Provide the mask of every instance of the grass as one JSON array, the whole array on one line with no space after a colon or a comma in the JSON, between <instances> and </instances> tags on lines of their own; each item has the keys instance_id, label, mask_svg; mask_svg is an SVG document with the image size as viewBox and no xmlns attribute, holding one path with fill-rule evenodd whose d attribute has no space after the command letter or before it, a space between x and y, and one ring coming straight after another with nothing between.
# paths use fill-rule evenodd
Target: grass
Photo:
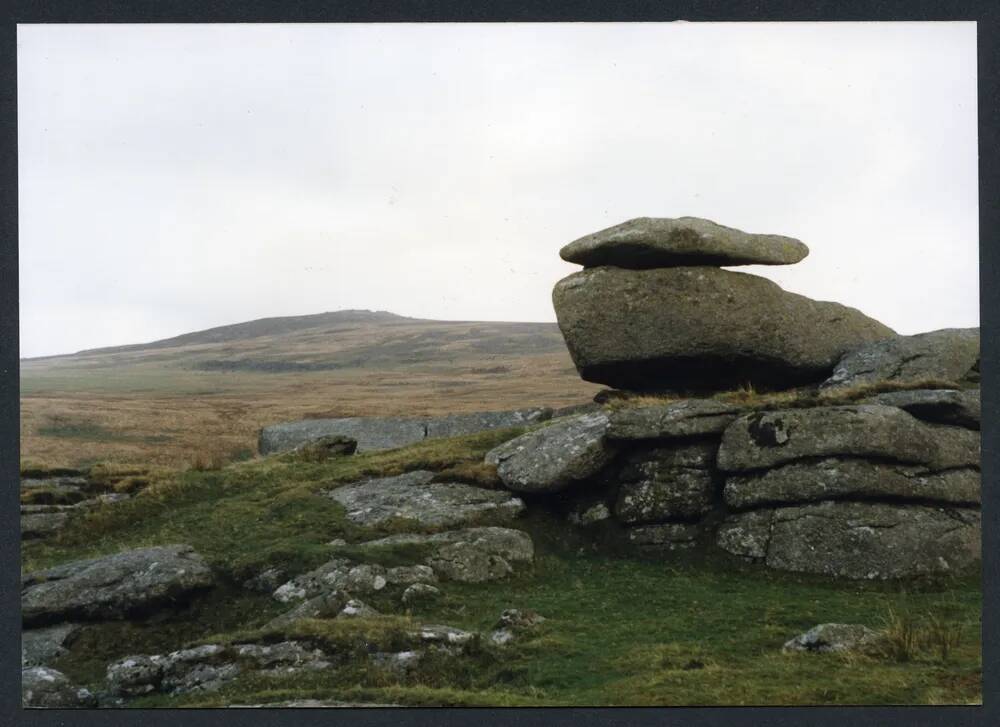
<instances>
[{"instance_id":1,"label":"grass","mask_svg":"<svg viewBox=\"0 0 1000 727\"><path fill-rule=\"evenodd\" d=\"M143 697L132 706L214 706L310 698L415 705L613 705L894 704L975 703L981 700L981 591L977 575L909 584L841 582L740 566L721 556L625 558L589 546L589 536L537 508L518 523L536 540L536 564L502 583L444 584L442 599L395 616L357 621L305 621L275 632L261 627L288 606L237 587L241 580L271 565L295 574L323 563L337 550L325 544L338 536L351 543L392 532L398 525L368 532L347 521L340 506L316 493L359 478L427 467L444 477L476 469L485 452L519 430L424 442L403 449L307 463L286 455L229 465L219 470L138 471L119 465L93 468L106 481L145 477L150 481L132 500L78 517L57 538L23 543L24 570L147 544L187 542L204 554L219 575L220 585L178 611L144 622L91 625L57 666L80 683L99 688L106 663L133 653L161 653L197 643L296 638L343 655L406 647L405 629L413 623L440 623L487 632L505 608L533 609L548 619L526 639L502 650L480 643L467 658L429 657L407 676L393 676L355 657L334 670L282 680L246 673L216 693ZM898 631L898 651L870 657L780 653L784 641L821 622L859 623ZM387 590L364 600L382 612L399 611L398 595ZM385 554L389 564L411 560L413 552Z\"/></svg>"}]
</instances>

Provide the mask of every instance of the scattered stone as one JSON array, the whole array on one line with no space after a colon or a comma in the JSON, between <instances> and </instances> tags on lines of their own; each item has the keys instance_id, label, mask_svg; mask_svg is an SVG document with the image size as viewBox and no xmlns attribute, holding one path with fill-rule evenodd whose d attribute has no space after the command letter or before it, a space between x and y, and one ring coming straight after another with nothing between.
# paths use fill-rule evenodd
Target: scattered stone
<instances>
[{"instance_id":1,"label":"scattered stone","mask_svg":"<svg viewBox=\"0 0 1000 727\"><path fill-rule=\"evenodd\" d=\"M533 543L528 535L522 531L498 527L476 527L428 535L422 534L401 534L362 543L355 546L363 553L367 551L377 553L386 549L414 548L415 556L434 569L437 574L445 579L466 582L481 582L503 578L513 573L515 566L532 562L534 553Z\"/></svg>"},{"instance_id":2,"label":"scattered stone","mask_svg":"<svg viewBox=\"0 0 1000 727\"><path fill-rule=\"evenodd\" d=\"M370 618L380 615L378 611L357 599L350 599L344 606L337 615L337 618Z\"/></svg>"},{"instance_id":3,"label":"scattered stone","mask_svg":"<svg viewBox=\"0 0 1000 727\"><path fill-rule=\"evenodd\" d=\"M404 651L400 652L374 652L370 656L371 663L377 668L397 673L406 673L414 669L418 664L422 657L422 653L415 651Z\"/></svg>"},{"instance_id":4,"label":"scattered stone","mask_svg":"<svg viewBox=\"0 0 1000 727\"><path fill-rule=\"evenodd\" d=\"M980 389L957 390L938 389L934 390L906 390L880 394L862 402L894 406L902 409L919 419L942 424L950 424L978 430L981 424L981 406Z\"/></svg>"},{"instance_id":5,"label":"scattered stone","mask_svg":"<svg viewBox=\"0 0 1000 727\"><path fill-rule=\"evenodd\" d=\"M269 670L271 674L283 668L286 673L291 669L323 670L330 667L331 663L325 653L320 649L311 649L297 641L285 641L273 644L241 644L235 647L235 652L238 657L253 661L258 668Z\"/></svg>"},{"instance_id":6,"label":"scattered stone","mask_svg":"<svg viewBox=\"0 0 1000 727\"><path fill-rule=\"evenodd\" d=\"M520 499L500 490L489 490L460 483L432 483L434 473L427 471L415 471L393 477L379 478L342 486L324 493L329 497L344 506L349 520L366 527L373 527L398 519L411 520L416 527L447 527L472 524L487 519L502 521L513 519L524 510L524 504Z\"/></svg>"},{"instance_id":7,"label":"scattered stone","mask_svg":"<svg viewBox=\"0 0 1000 727\"><path fill-rule=\"evenodd\" d=\"M560 257L569 262L591 267L609 265L623 268L642 269L697 265L730 266L755 264L768 265L784 265L797 263L808 255L808 247L796 239L778 235L748 233L697 217L663 218L642 217L633 219L578 239L560 249Z\"/></svg>"},{"instance_id":8,"label":"scattered stone","mask_svg":"<svg viewBox=\"0 0 1000 727\"><path fill-rule=\"evenodd\" d=\"M807 408L752 414L738 419L724 431L717 459L719 469L731 472L766 468L803 458L838 456L883 458L900 462L925 465L937 470L955 467L979 467L979 433L962 428L924 423L899 408L880 405L856 405Z\"/></svg>"},{"instance_id":9,"label":"scattered stone","mask_svg":"<svg viewBox=\"0 0 1000 727\"><path fill-rule=\"evenodd\" d=\"M831 377L822 383L822 387L843 387L891 381L903 382L929 379L960 382L974 372L973 378L978 379L978 363L980 355L980 328L957 329L951 328L908 336L897 336L859 346L848 352L836 363Z\"/></svg>"},{"instance_id":10,"label":"scattered stone","mask_svg":"<svg viewBox=\"0 0 1000 727\"><path fill-rule=\"evenodd\" d=\"M441 595L441 591L436 587L423 583L414 583L406 588L403 593L401 598L404 605L412 605L420 603L424 603L438 599Z\"/></svg>"},{"instance_id":11,"label":"scattered stone","mask_svg":"<svg viewBox=\"0 0 1000 727\"><path fill-rule=\"evenodd\" d=\"M639 547L669 550L688 549L695 547L701 531L700 525L687 523L663 523L657 524L628 528L628 538L631 543Z\"/></svg>"},{"instance_id":12,"label":"scattered stone","mask_svg":"<svg viewBox=\"0 0 1000 727\"><path fill-rule=\"evenodd\" d=\"M355 594L368 594L382 590L387 585L386 568L376 564L362 564L356 565L344 558L335 558L313 570L300 575L277 588L272 595L277 600L284 602L310 598L332 590L342 590Z\"/></svg>"},{"instance_id":13,"label":"scattered stone","mask_svg":"<svg viewBox=\"0 0 1000 727\"><path fill-rule=\"evenodd\" d=\"M876 462L855 458L825 458L819 461L793 462L756 474L731 476L726 480L724 495L727 505L736 509L842 499L895 499L921 502L936 501L943 503L966 505L981 503L980 471L976 468L966 467L936 471L921 465Z\"/></svg>"},{"instance_id":14,"label":"scattered stone","mask_svg":"<svg viewBox=\"0 0 1000 727\"><path fill-rule=\"evenodd\" d=\"M621 408L610 413L607 437L612 440L632 440L671 439L721 433L736 419L740 412L739 407L710 399L686 399L653 406L632 406Z\"/></svg>"},{"instance_id":15,"label":"scattered stone","mask_svg":"<svg viewBox=\"0 0 1000 727\"><path fill-rule=\"evenodd\" d=\"M560 491L597 473L613 456L615 450L604 442L609 418L603 413L593 413L563 419L541 429L528 433L502 444L489 452L485 458L486 463L496 465L499 477L510 490L529 493L548 493Z\"/></svg>"},{"instance_id":16,"label":"scattered stone","mask_svg":"<svg viewBox=\"0 0 1000 727\"><path fill-rule=\"evenodd\" d=\"M135 655L124 658L109 665L106 674L106 679L110 692L116 696L129 697L141 696L159 690L163 679L167 659L160 655Z\"/></svg>"},{"instance_id":17,"label":"scattered stone","mask_svg":"<svg viewBox=\"0 0 1000 727\"><path fill-rule=\"evenodd\" d=\"M729 390L750 382L758 386L789 387L823 380L843 354L866 343L895 335L892 330L854 309L834 303L817 301L785 291L766 278L709 267L687 267L641 270L601 267L581 271L557 282L552 295L559 324L574 363L583 380L635 391L681 391L704 392Z\"/></svg>"},{"instance_id":18,"label":"scattered stone","mask_svg":"<svg viewBox=\"0 0 1000 727\"><path fill-rule=\"evenodd\" d=\"M535 628L546 621L545 617L530 609L505 609L501 614L499 619L495 627L515 630L525 630Z\"/></svg>"},{"instance_id":19,"label":"scattered stone","mask_svg":"<svg viewBox=\"0 0 1000 727\"><path fill-rule=\"evenodd\" d=\"M478 636L472 632L445 625L422 625L416 631L409 633L410 637L426 644L439 644L453 646L465 646Z\"/></svg>"},{"instance_id":20,"label":"scattered stone","mask_svg":"<svg viewBox=\"0 0 1000 727\"><path fill-rule=\"evenodd\" d=\"M34 666L22 669L21 674L22 706L26 708L87 708L96 706L96 698L86 689L73 685L62 672L43 666Z\"/></svg>"},{"instance_id":21,"label":"scattered stone","mask_svg":"<svg viewBox=\"0 0 1000 727\"><path fill-rule=\"evenodd\" d=\"M45 666L55 659L68 653L67 648L81 627L77 624L66 623L48 627L23 631L21 635L21 667Z\"/></svg>"},{"instance_id":22,"label":"scattered stone","mask_svg":"<svg viewBox=\"0 0 1000 727\"><path fill-rule=\"evenodd\" d=\"M344 456L354 454L357 449L358 444L355 439L342 435L325 435L296 446L293 451L305 460L321 462L333 457Z\"/></svg>"},{"instance_id":23,"label":"scattered stone","mask_svg":"<svg viewBox=\"0 0 1000 727\"><path fill-rule=\"evenodd\" d=\"M38 538L54 534L64 527L69 515L65 512L52 512L49 513L22 514L20 519L22 539Z\"/></svg>"},{"instance_id":24,"label":"scattered stone","mask_svg":"<svg viewBox=\"0 0 1000 727\"><path fill-rule=\"evenodd\" d=\"M285 628L298 621L305 619L335 618L342 610L349 600L349 596L340 590L331 590L312 597L273 619L264 626L264 630L279 630Z\"/></svg>"},{"instance_id":25,"label":"scattered stone","mask_svg":"<svg viewBox=\"0 0 1000 727\"><path fill-rule=\"evenodd\" d=\"M134 612L163 606L214 584L212 573L201 557L188 545L168 545L127 551L98 558L76 561L23 576L21 597L22 619L26 626L75 619L87 620L125 618Z\"/></svg>"},{"instance_id":26,"label":"scattered stone","mask_svg":"<svg viewBox=\"0 0 1000 727\"><path fill-rule=\"evenodd\" d=\"M877 645L881 637L880 633L860 624L825 623L816 626L786 642L783 647L782 652L798 652L829 653L853 651L868 651Z\"/></svg>"},{"instance_id":27,"label":"scattered stone","mask_svg":"<svg viewBox=\"0 0 1000 727\"><path fill-rule=\"evenodd\" d=\"M268 568L255 576L243 582L243 587L252 591L266 593L273 593L287 578L285 571L279 568Z\"/></svg>"},{"instance_id":28,"label":"scattered stone","mask_svg":"<svg viewBox=\"0 0 1000 727\"><path fill-rule=\"evenodd\" d=\"M981 558L981 516L979 511L966 508L937 508L925 506L851 502L825 502L817 505L751 511L731 516L719 527L717 545L733 554L765 562L767 566L781 570L815 573L850 579L889 579L961 571Z\"/></svg>"},{"instance_id":29,"label":"scattered stone","mask_svg":"<svg viewBox=\"0 0 1000 727\"><path fill-rule=\"evenodd\" d=\"M413 585L418 584L423 585L435 583L438 581L437 577L433 569L425 565L412 565L410 566L400 566L389 568L386 572L386 579L389 584L394 585Z\"/></svg>"}]
</instances>

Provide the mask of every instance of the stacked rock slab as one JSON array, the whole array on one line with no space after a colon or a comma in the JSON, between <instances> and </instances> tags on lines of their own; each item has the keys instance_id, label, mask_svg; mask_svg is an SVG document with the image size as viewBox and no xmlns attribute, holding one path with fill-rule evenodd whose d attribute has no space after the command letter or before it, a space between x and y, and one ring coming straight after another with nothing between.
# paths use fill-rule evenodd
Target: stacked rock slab
<instances>
[{"instance_id":1,"label":"stacked rock slab","mask_svg":"<svg viewBox=\"0 0 1000 727\"><path fill-rule=\"evenodd\" d=\"M959 571L981 558L980 436L976 429L920 420L903 409L878 403L757 413L741 417L724 431L717 464L727 475L724 493L725 505L733 512L717 531L717 545L731 553L778 569L860 579L896 578ZM936 417L936 409L919 409L925 417Z\"/></svg>"},{"instance_id":2,"label":"stacked rock slab","mask_svg":"<svg viewBox=\"0 0 1000 727\"><path fill-rule=\"evenodd\" d=\"M686 217L675 219L638 218L584 237L561 249L562 259L584 265L585 269L558 282L552 294L559 325L577 369L585 380L627 390L711 391L731 388L746 383L787 388L797 384L824 380L842 356L865 343L895 336L892 330L852 308L789 293L763 277L724 270L719 266L794 264L808 255L808 248L798 240L782 236L750 234L698 218Z\"/></svg>"}]
</instances>

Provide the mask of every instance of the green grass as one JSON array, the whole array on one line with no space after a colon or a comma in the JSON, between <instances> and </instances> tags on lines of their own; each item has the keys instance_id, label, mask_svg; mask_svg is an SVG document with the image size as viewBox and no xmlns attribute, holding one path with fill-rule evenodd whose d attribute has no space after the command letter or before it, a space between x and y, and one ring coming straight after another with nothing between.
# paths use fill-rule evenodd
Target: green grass
<instances>
[{"instance_id":1,"label":"green grass","mask_svg":"<svg viewBox=\"0 0 1000 727\"><path fill-rule=\"evenodd\" d=\"M37 433L43 436L101 442L145 443L152 444L170 441L171 435L143 435L139 436L109 429L95 423L83 420L73 421L60 419L38 428Z\"/></svg>"},{"instance_id":2,"label":"green grass","mask_svg":"<svg viewBox=\"0 0 1000 727\"><path fill-rule=\"evenodd\" d=\"M79 517L54 539L25 542L22 551L25 571L138 545L184 542L195 546L219 573L220 587L194 599L184 610L144 622L100 624L86 627L69 655L54 665L79 682L99 689L106 663L133 653L162 653L191 644L252 638L271 641L296 637L340 654L403 646L400 634L408 623L444 623L467 629L490 630L503 608L532 608L548 619L530 638L504 650L481 644L463 659L427 658L411 676L395 678L367 667L365 659L351 659L337 669L283 680L247 673L216 693L143 697L132 706L200 706L310 699L426 705L579 705L904 704L973 703L981 700L981 590L977 575L900 584L832 581L739 565L723 556L628 558L591 547L588 537L535 507L517 525L531 532L537 548L536 564L503 583L444 585L442 600L404 615L366 621L306 621L277 632L261 631L262 625L289 606L237 588L242 579L272 564L295 574L326 561L335 551L325 543L339 536L352 543L392 532L393 526L366 532L346 520L340 506L316 493L365 476L389 475L420 467L449 473L475 467L487 450L517 432L509 431L421 443L404 449L305 464L289 454L237 464L218 471L181 473L156 478L132 500ZM791 637L820 622L842 622L903 629L905 646L878 656L784 655L780 646ZM386 591L365 600L381 611L399 610L397 594Z\"/></svg>"}]
</instances>

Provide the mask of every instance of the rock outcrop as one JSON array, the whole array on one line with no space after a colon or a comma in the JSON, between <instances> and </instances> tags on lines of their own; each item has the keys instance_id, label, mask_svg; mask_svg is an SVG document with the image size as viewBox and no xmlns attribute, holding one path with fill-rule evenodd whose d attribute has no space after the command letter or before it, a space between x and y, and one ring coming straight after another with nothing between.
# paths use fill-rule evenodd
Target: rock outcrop
<instances>
[{"instance_id":1,"label":"rock outcrop","mask_svg":"<svg viewBox=\"0 0 1000 727\"><path fill-rule=\"evenodd\" d=\"M271 425L263 428L259 434L258 448L261 455L288 451L323 437L339 435L356 440L358 453L398 448L419 442L430 437L446 437L463 435L495 429L523 426L551 418L553 410L541 407L531 409L461 414L433 418L371 417L354 417L323 419L310 419Z\"/></svg>"},{"instance_id":2,"label":"rock outcrop","mask_svg":"<svg viewBox=\"0 0 1000 727\"><path fill-rule=\"evenodd\" d=\"M348 519L362 526L373 527L392 521L412 521L416 527L450 527L480 523L485 521L502 522L514 518L524 510L524 502L504 491L490 490L456 482L432 483L434 473L427 471L414 471L399 476L374 479L342 486L326 492L327 496L345 507Z\"/></svg>"},{"instance_id":3,"label":"rock outcrop","mask_svg":"<svg viewBox=\"0 0 1000 727\"><path fill-rule=\"evenodd\" d=\"M64 674L54 669L42 666L22 668L21 674L22 694L22 705L27 708L88 708L96 706L97 700L90 691L72 684Z\"/></svg>"},{"instance_id":4,"label":"rock outcrop","mask_svg":"<svg viewBox=\"0 0 1000 727\"><path fill-rule=\"evenodd\" d=\"M135 612L144 611L163 606L213 584L213 575L203 559L188 545L169 545L139 549L93 559L72 562L22 577L21 601L23 623L33 625L78 619L87 620L124 618Z\"/></svg>"},{"instance_id":5,"label":"rock outcrop","mask_svg":"<svg viewBox=\"0 0 1000 727\"><path fill-rule=\"evenodd\" d=\"M670 390L704 392L731 389L746 383L782 388L825 379L844 354L864 344L894 336L893 331L856 310L836 303L820 302L785 291L771 281L760 277L711 267L683 267L630 270L614 267L597 267L575 273L557 283L552 294L558 322L575 365L584 380L630 390Z\"/></svg>"}]
</instances>

